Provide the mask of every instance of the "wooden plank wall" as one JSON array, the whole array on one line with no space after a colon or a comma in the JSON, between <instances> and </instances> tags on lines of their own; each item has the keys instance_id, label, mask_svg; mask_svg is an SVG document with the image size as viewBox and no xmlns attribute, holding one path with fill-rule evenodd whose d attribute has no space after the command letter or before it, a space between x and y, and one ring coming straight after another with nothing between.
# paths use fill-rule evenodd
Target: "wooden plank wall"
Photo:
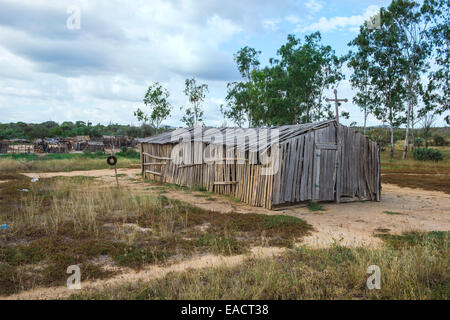
<instances>
[{"instance_id":1,"label":"wooden plank wall","mask_svg":"<svg viewBox=\"0 0 450 320\"><path fill-rule=\"evenodd\" d=\"M213 164L204 163L198 164L207 145L197 142L191 143L189 163L178 165L169 159L174 145L170 144L164 145L143 143L141 147L144 176L147 178L188 187L201 187L209 191L231 196L251 205L269 208L310 201L335 201L336 165L341 163L341 197L342 201L369 200L380 200L380 169L379 146L361 134L348 127L341 126L342 153L340 161L337 161L336 134L335 124L331 123L329 126L308 132L292 139L280 143L280 168L274 176L265 176L261 174L263 167L258 162L254 165L257 155L253 152L239 150L236 146L227 149L223 146L210 148L210 152L221 157L222 162ZM185 153L189 151L186 145L178 147ZM244 159L244 163L239 163L237 159ZM153 159L150 155L158 157Z\"/></svg>"},{"instance_id":2,"label":"wooden plank wall","mask_svg":"<svg viewBox=\"0 0 450 320\"><path fill-rule=\"evenodd\" d=\"M209 164L205 163L199 164L194 163L178 165L171 161L164 159L156 159L150 156L151 155L161 158L170 158L174 145L164 145L143 143L141 147L143 166L143 175L145 178L190 187L201 187L209 191L231 196L251 205L269 208L269 210L272 206L272 192L273 176L267 176L261 174L263 167L261 164L253 164L247 159L256 157L256 154L248 151L241 151L234 147L227 150L224 145L222 152L223 157L221 163ZM191 157L195 160L198 155L202 155L207 146L203 143L201 151L199 142L192 142ZM187 152L188 148L184 145L181 152ZM244 163L240 164L237 159L245 159ZM215 155L212 150L210 155Z\"/></svg>"},{"instance_id":3,"label":"wooden plank wall","mask_svg":"<svg viewBox=\"0 0 450 320\"><path fill-rule=\"evenodd\" d=\"M341 161L342 165L341 170L341 188L342 198L349 200L379 200L380 196L380 183L379 174L380 170L379 147L376 143L370 140L366 137L350 128L341 125L342 150Z\"/></svg>"}]
</instances>

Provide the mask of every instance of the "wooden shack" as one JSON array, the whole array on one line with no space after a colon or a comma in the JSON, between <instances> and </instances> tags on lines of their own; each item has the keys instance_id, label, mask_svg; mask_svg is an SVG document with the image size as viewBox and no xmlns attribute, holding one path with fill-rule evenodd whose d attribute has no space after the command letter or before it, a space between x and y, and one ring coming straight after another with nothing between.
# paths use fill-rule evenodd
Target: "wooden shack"
<instances>
[{"instance_id":1,"label":"wooden shack","mask_svg":"<svg viewBox=\"0 0 450 320\"><path fill-rule=\"evenodd\" d=\"M88 144L86 151L87 150L90 152L97 152L99 151L104 152L105 150L105 146L103 142L104 141L89 141Z\"/></svg>"},{"instance_id":2,"label":"wooden shack","mask_svg":"<svg viewBox=\"0 0 450 320\"><path fill-rule=\"evenodd\" d=\"M0 154L4 154L8 153L9 144L7 140L0 140Z\"/></svg>"},{"instance_id":3,"label":"wooden shack","mask_svg":"<svg viewBox=\"0 0 450 320\"><path fill-rule=\"evenodd\" d=\"M90 141L90 137L88 136L77 136L73 138L73 149L76 151L82 151L88 148L88 142Z\"/></svg>"},{"instance_id":4,"label":"wooden shack","mask_svg":"<svg viewBox=\"0 0 450 320\"><path fill-rule=\"evenodd\" d=\"M380 200L381 185L380 176L380 149L377 144L355 130L339 124L334 120L330 120L311 124L290 125L267 129L263 128L201 128L200 139L195 133L196 128L180 129L140 140L141 162L142 173L145 178L192 187L201 187L209 191L231 196L251 205L272 209L302 203L329 201L344 202L366 200ZM277 170L267 170L269 166L267 160L271 157L270 165ZM257 135L258 143L254 143L251 137ZM220 139L221 133L226 138Z\"/></svg>"}]
</instances>

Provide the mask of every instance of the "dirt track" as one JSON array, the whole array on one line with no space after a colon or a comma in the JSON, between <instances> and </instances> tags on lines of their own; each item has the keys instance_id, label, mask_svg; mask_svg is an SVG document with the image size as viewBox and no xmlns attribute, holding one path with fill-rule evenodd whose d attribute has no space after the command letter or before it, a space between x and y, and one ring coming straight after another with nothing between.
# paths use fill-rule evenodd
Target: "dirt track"
<instances>
[{"instance_id":1,"label":"dirt track","mask_svg":"<svg viewBox=\"0 0 450 320\"><path fill-rule=\"evenodd\" d=\"M162 278L170 272L179 272L191 269L193 270L198 269L221 266L226 267L232 267L241 264L247 257L268 257L282 253L285 249L273 247L254 247L250 255L239 255L223 257L209 254L197 257L167 266L149 266L138 272L131 270L108 279L102 280L82 282L82 290L88 291L126 283L134 283L140 281L147 281ZM64 286L59 287L39 288L4 297L0 296L0 300L11 300L62 299L79 292L76 290L70 290Z\"/></svg>"},{"instance_id":2,"label":"dirt track","mask_svg":"<svg viewBox=\"0 0 450 320\"><path fill-rule=\"evenodd\" d=\"M228 212L278 214L290 215L304 219L314 227L315 231L309 236L303 239L302 243L314 247L326 247L336 242L348 246L378 246L382 241L373 235L382 231L398 234L404 231L419 230L425 231L440 230L450 230L450 196L445 193L398 187L394 185L383 184L382 198L381 202L365 202L337 204L323 204L325 211L311 212L307 207L286 209L281 211L272 211L262 208L255 208L242 203L231 201L229 198L214 194L215 201L209 201L204 198L195 197L198 192L187 193L180 190L168 190L164 195L170 198L181 200L194 204L199 207L219 212ZM183 261L179 261L167 266L150 266L137 273L131 270L109 279L82 283L83 290L94 290L108 286L160 278L164 277L168 272L216 266L232 266L240 264L248 256L242 255L227 257L204 255ZM0 299L53 299L66 297L75 292L64 287L54 287L52 288L39 288L6 297L0 297ZM100 178L108 184L115 185L115 178L112 170L94 170L54 173L25 173L29 177L78 176L88 176ZM140 169L118 169L120 184L134 190L145 192L159 192L156 190L149 190L149 183L141 181L138 176ZM253 248L252 256L265 257L282 253L285 249L272 247L270 248ZM388 214L387 211L396 214Z\"/></svg>"}]
</instances>

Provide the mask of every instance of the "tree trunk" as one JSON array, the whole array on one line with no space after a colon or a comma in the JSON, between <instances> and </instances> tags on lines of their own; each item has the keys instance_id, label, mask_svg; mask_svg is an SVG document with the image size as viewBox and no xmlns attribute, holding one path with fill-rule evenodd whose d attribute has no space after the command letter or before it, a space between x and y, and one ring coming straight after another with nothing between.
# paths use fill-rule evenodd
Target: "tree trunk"
<instances>
[{"instance_id":1,"label":"tree trunk","mask_svg":"<svg viewBox=\"0 0 450 320\"><path fill-rule=\"evenodd\" d=\"M414 126L414 107L412 107L411 110L411 138L412 136L411 151L413 152L415 147L415 143Z\"/></svg>"},{"instance_id":2,"label":"tree trunk","mask_svg":"<svg viewBox=\"0 0 450 320\"><path fill-rule=\"evenodd\" d=\"M411 114L413 102L412 99L412 81L408 75L407 74L406 79L408 96L407 101L408 101L407 112L407 122L405 138L405 142L403 151L402 155L402 159L405 159L408 151L409 145L409 131L411 120Z\"/></svg>"},{"instance_id":3,"label":"tree trunk","mask_svg":"<svg viewBox=\"0 0 450 320\"><path fill-rule=\"evenodd\" d=\"M366 135L366 130L367 114L367 107L365 107L364 110L364 123L363 134Z\"/></svg>"},{"instance_id":4,"label":"tree trunk","mask_svg":"<svg viewBox=\"0 0 450 320\"><path fill-rule=\"evenodd\" d=\"M390 124L390 140L391 144L390 155L390 159L393 160L394 156L394 129L392 124Z\"/></svg>"},{"instance_id":5,"label":"tree trunk","mask_svg":"<svg viewBox=\"0 0 450 320\"><path fill-rule=\"evenodd\" d=\"M408 151L409 143L409 135L410 117L410 106L408 102L407 120L407 123L405 137L405 141L402 155L402 159L405 159Z\"/></svg>"}]
</instances>

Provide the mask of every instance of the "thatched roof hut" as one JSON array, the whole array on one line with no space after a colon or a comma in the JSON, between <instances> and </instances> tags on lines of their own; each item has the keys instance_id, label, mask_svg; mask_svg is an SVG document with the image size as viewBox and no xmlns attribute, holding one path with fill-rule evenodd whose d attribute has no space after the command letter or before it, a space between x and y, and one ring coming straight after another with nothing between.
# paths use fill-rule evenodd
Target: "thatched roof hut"
<instances>
[{"instance_id":1,"label":"thatched roof hut","mask_svg":"<svg viewBox=\"0 0 450 320\"><path fill-rule=\"evenodd\" d=\"M334 120L310 124L290 125L267 129L268 128L214 128L200 127L176 130L140 140L141 144L141 154L142 174L146 178L193 187L202 187L210 191L232 196L252 205L270 208L280 207L304 202L335 201L380 200L380 153L379 146L365 136L348 127L339 124Z\"/></svg>"}]
</instances>

